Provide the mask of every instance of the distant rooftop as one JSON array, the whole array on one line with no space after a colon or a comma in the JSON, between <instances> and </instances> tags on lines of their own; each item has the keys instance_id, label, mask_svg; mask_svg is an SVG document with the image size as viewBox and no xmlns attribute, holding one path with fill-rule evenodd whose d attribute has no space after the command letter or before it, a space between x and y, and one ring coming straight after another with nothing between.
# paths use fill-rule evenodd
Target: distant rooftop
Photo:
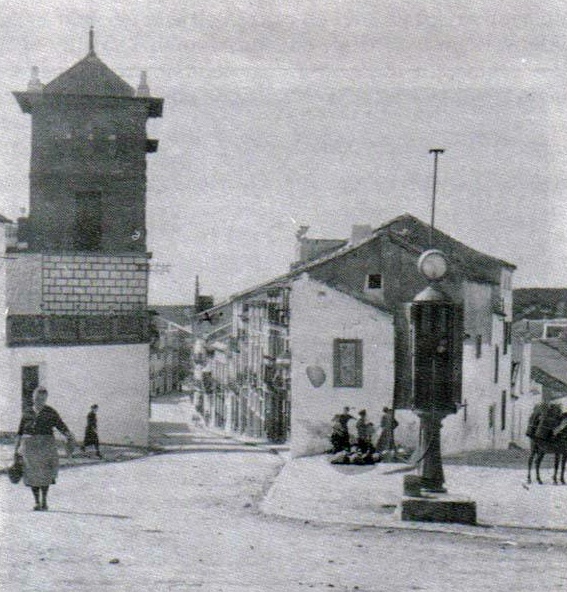
<instances>
[{"instance_id":1,"label":"distant rooftop","mask_svg":"<svg viewBox=\"0 0 567 592\"><path fill-rule=\"evenodd\" d=\"M563 340L553 340L549 340L532 342L531 364L532 366L531 373L533 378L539 382L547 386L558 393L567 394L567 341Z\"/></svg>"},{"instance_id":2,"label":"distant rooftop","mask_svg":"<svg viewBox=\"0 0 567 592\"><path fill-rule=\"evenodd\" d=\"M153 310L162 318L183 327L190 325L195 313L195 309L194 305L184 304L177 305L156 305L147 307L151 310Z\"/></svg>"}]
</instances>

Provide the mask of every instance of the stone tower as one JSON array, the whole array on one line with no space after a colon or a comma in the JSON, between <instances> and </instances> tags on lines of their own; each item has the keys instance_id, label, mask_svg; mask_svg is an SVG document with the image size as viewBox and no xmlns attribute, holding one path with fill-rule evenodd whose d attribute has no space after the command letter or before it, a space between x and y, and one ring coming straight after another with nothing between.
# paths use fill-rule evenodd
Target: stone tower
<instances>
[{"instance_id":1,"label":"stone tower","mask_svg":"<svg viewBox=\"0 0 567 592\"><path fill-rule=\"evenodd\" d=\"M145 204L146 196L146 153L157 151L157 141L146 138L146 122L149 117L161 117L163 100L150 97L144 72L138 93L102 62L94 51L94 35L91 28L88 54L76 64L44 86L39 82L37 70L33 71L27 92L14 92L21 109L32 116L32 144L30 170L30 210L25 236L30 250L117 253L146 251Z\"/></svg>"},{"instance_id":2,"label":"stone tower","mask_svg":"<svg viewBox=\"0 0 567 592\"><path fill-rule=\"evenodd\" d=\"M158 141L146 137L147 118L161 117L164 100L151 97L144 71L136 91L100 60L94 49L94 32L90 28L88 53L84 58L44 86L35 67L26 91L14 93L21 110L32 117L30 176L30 204L28 218L19 218L17 246L10 247L10 264L6 269L6 353L0 352L0 366L7 366L1 374L10 378L0 411L12 418L29 403L33 388L39 384L48 387L74 428L81 431L85 412L95 402L99 404L103 442L146 444L148 434L150 317L147 309L149 261L146 242L146 155L157 150Z\"/></svg>"}]
</instances>

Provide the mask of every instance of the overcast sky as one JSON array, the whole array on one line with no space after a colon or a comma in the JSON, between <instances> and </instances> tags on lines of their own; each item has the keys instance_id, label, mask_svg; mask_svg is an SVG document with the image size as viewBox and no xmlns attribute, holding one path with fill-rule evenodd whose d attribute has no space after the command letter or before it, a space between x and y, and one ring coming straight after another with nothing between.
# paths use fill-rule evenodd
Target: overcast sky
<instances>
[{"instance_id":1,"label":"overcast sky","mask_svg":"<svg viewBox=\"0 0 567 592\"><path fill-rule=\"evenodd\" d=\"M0 0L0 121L4 143L0 181L0 212L15 219L28 204L30 118L21 112L10 91L26 89L31 65L39 65L42 82L48 82L87 54L89 25L93 24L98 57L134 87L142 70L147 70L152 95L165 98L163 119L150 121L148 134L161 140L158 153L148 155L148 243L156 264L170 265L169 273L152 273L151 296L153 303L191 302L197 273L204 291L220 298L285 272L294 255L295 233L300 224L310 225L310 237L343 238L355 223L377 226L406 211L429 222L433 162L428 149L439 146L447 151L440 157L436 226L468 245L517 265L515 286L567 286L567 88L565 6L564 2L389 0L159 0L56 0Z\"/></svg>"}]
</instances>

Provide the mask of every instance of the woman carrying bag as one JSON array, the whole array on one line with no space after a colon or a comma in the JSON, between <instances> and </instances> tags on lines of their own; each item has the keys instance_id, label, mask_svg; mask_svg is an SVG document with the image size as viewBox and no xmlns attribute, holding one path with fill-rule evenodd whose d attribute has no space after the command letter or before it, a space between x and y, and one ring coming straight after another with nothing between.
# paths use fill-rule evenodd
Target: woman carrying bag
<instances>
[{"instance_id":1,"label":"woman carrying bag","mask_svg":"<svg viewBox=\"0 0 567 592\"><path fill-rule=\"evenodd\" d=\"M55 409L45 404L48 396L47 389L38 386L33 393L33 407L23 413L15 443L14 458L17 459L21 446L22 450L24 484L32 489L35 502L34 510L48 510L47 499L49 486L55 483L58 474L59 462L56 442L53 433L54 428L63 434L67 440L68 452L74 444L75 440L72 434Z\"/></svg>"}]
</instances>

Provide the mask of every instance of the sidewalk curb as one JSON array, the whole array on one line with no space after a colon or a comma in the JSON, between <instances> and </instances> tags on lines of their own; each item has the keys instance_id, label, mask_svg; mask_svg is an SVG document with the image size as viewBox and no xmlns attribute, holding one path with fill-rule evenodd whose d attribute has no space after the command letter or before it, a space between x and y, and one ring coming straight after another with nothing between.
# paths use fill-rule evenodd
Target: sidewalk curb
<instances>
[{"instance_id":1,"label":"sidewalk curb","mask_svg":"<svg viewBox=\"0 0 567 592\"><path fill-rule=\"evenodd\" d=\"M489 541L495 541L512 547L520 544L527 545L532 544L541 545L541 541L518 543L509 540L513 533L499 532L500 531L510 530L527 537L530 533L551 534L562 534L567 533L567 529L560 529L511 525L498 525L478 524L474 526L468 525L463 525L463 530L457 529L454 524L445 526L441 523L404 522L400 521L392 524L358 523L312 519L307 520L303 518L268 512L263 511L260 503L260 513L267 518L279 521L299 522L303 524L324 527L337 527L348 528L353 532L372 529L386 532L403 531L411 531L429 534L437 534L467 537L473 539L483 539ZM557 541L548 543L557 547ZM567 548L567 540L562 544ZM479 529L477 533L470 529Z\"/></svg>"}]
</instances>

